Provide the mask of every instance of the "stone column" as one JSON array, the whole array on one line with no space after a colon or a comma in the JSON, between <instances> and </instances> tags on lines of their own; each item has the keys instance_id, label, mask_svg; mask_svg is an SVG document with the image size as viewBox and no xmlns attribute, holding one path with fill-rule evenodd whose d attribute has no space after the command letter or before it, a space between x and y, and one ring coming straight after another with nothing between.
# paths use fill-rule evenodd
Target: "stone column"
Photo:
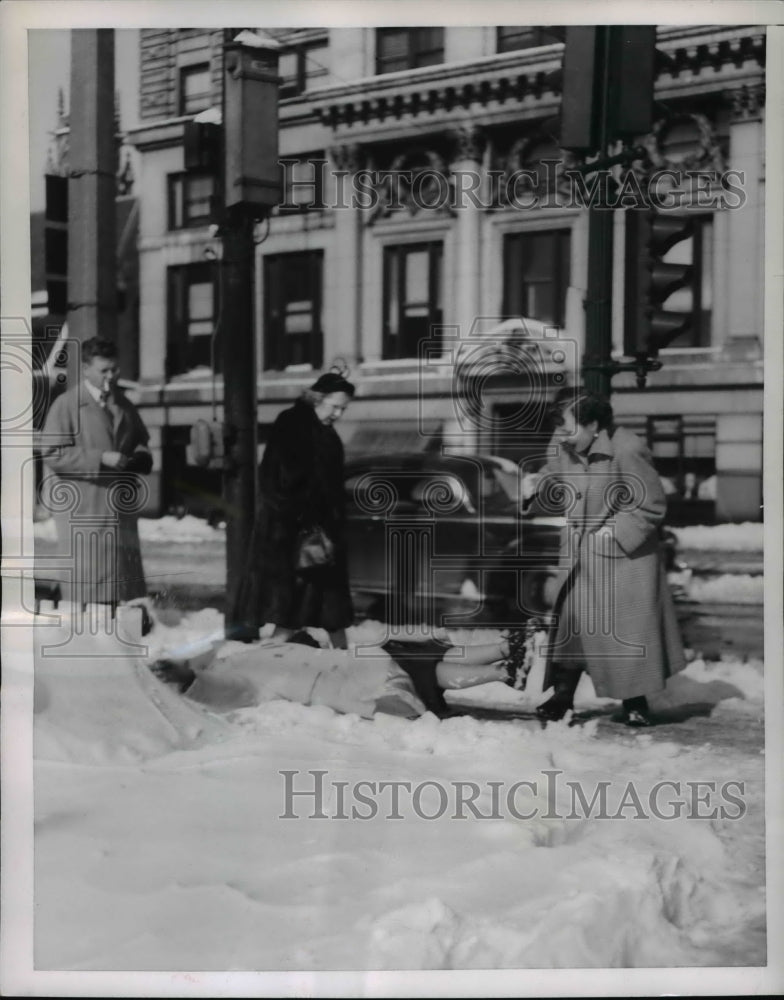
<instances>
[{"instance_id":1,"label":"stone column","mask_svg":"<svg viewBox=\"0 0 784 1000\"><path fill-rule=\"evenodd\" d=\"M732 208L728 214L729 245L731 257L728 278L728 314L727 339L762 337L762 311L764 299L764 213L762 183L762 170L764 154L764 129L762 123L764 87L741 87L727 95L732 102L733 116L730 127L729 169L743 171L745 177L742 185L745 193L745 203L740 208Z\"/></svg>"},{"instance_id":2,"label":"stone column","mask_svg":"<svg viewBox=\"0 0 784 1000\"><path fill-rule=\"evenodd\" d=\"M455 150L451 165L455 188L455 208L457 221L455 239L455 265L456 311L452 318L459 326L461 338L467 336L480 313L482 243L481 234L481 210L477 202L482 200L483 173L482 165L485 142L485 137L481 129L475 126L468 125L453 131Z\"/></svg>"},{"instance_id":3,"label":"stone column","mask_svg":"<svg viewBox=\"0 0 784 1000\"><path fill-rule=\"evenodd\" d=\"M330 148L324 194L334 213L335 228L331 263L327 263L324 291L327 315L331 317L328 342L325 343L325 365L328 366L335 357L343 357L352 367L365 355L362 339L362 226L360 209L352 202L354 176L363 162L362 148L355 143Z\"/></svg>"},{"instance_id":4,"label":"stone column","mask_svg":"<svg viewBox=\"0 0 784 1000\"><path fill-rule=\"evenodd\" d=\"M468 337L481 314L482 220L480 204L483 197L484 180L483 157L487 138L479 127L468 124L453 131L452 136L455 146L451 164L455 195L456 226L455 230L453 286L455 290L454 305L445 315L446 322L458 324L460 339ZM468 453L476 449L482 428L472 432L450 423L445 428L445 435L458 444L452 435L457 434L460 439L460 447Z\"/></svg>"}]
</instances>

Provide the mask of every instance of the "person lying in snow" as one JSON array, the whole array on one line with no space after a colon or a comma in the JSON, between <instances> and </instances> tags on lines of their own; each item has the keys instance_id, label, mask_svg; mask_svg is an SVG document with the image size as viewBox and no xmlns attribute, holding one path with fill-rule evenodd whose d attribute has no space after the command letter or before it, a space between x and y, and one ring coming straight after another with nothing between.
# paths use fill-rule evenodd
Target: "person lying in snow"
<instances>
[{"instance_id":1,"label":"person lying in snow","mask_svg":"<svg viewBox=\"0 0 784 1000\"><path fill-rule=\"evenodd\" d=\"M523 688L527 669L531 661L533 628L514 630L500 641L474 646L445 648L441 643L388 642L384 647L365 647L348 650L312 648L317 645L305 631L297 634L288 641L275 646L250 646L216 660L217 650L200 662L179 658L160 659L150 667L161 680L175 684L186 697L218 711L229 711L280 699L311 705L325 705L337 711L372 718L377 711L414 719L428 710L443 716L448 710L442 691L498 681Z\"/></svg>"}]
</instances>

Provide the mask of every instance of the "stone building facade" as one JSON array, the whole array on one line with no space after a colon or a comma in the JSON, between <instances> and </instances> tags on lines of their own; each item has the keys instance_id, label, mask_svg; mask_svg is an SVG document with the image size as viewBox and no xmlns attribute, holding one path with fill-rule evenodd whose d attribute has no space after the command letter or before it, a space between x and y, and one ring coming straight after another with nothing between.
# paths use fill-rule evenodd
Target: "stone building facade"
<instances>
[{"instance_id":1,"label":"stone building facade","mask_svg":"<svg viewBox=\"0 0 784 1000\"><path fill-rule=\"evenodd\" d=\"M459 355L511 316L529 317L528 340L552 360L564 346L567 366L576 367L584 344L589 213L563 179L573 161L558 145L563 53L562 33L546 28L448 26L441 28L317 28L268 31L281 46L280 141L286 201L256 232L256 323L260 443L276 414L313 381L313 372L340 360L348 364L360 391L340 427L349 451L422 447L461 431L465 407L454 399ZM762 502L765 42L763 26L659 27L654 129L642 138L648 158L633 167L639 191L661 176L677 210L693 219L692 235L678 246L675 261L693 266L693 280L676 301L694 317L687 332L660 355L664 365L641 392L626 372L613 379L613 402L619 422L647 436L682 519L757 520ZM211 416L223 395L215 341L220 335L220 245L208 229L215 179L183 171L183 126L193 115L220 104L222 31L153 29L140 32L140 124L128 137L139 152L140 406L153 435L160 486L155 505L199 507L217 487L217 474L196 470L188 463L188 437L193 420ZM515 439L503 431L531 388L520 338L512 333L503 346L519 358L503 371L482 360L470 385L479 415L467 446L517 457ZM612 340L618 357L634 348L624 301L630 254L626 211L614 212ZM549 360L542 371L546 393L555 386Z\"/></svg>"}]
</instances>

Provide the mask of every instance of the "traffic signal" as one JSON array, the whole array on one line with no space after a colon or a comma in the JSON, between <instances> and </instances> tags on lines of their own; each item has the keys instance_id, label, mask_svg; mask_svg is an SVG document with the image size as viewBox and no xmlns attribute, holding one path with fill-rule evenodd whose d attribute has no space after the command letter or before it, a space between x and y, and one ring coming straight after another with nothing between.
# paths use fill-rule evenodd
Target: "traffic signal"
<instances>
[{"instance_id":1,"label":"traffic signal","mask_svg":"<svg viewBox=\"0 0 784 1000\"><path fill-rule=\"evenodd\" d=\"M224 133L223 178L224 205L227 209L255 218L262 218L282 200L282 174L278 160L278 54L279 46L274 41L262 38L244 30L224 47L223 125Z\"/></svg>"},{"instance_id":2,"label":"traffic signal","mask_svg":"<svg viewBox=\"0 0 784 1000\"><path fill-rule=\"evenodd\" d=\"M655 76L656 30L655 26L625 25L571 26L566 28L564 54L561 117L561 147L578 152L589 153L601 150L602 144L619 139L628 139L648 133L653 126L653 93Z\"/></svg>"},{"instance_id":3,"label":"traffic signal","mask_svg":"<svg viewBox=\"0 0 784 1000\"><path fill-rule=\"evenodd\" d=\"M45 211L44 252L48 313L57 316L65 316L68 310L68 177L49 174L45 176Z\"/></svg>"},{"instance_id":4,"label":"traffic signal","mask_svg":"<svg viewBox=\"0 0 784 1000\"><path fill-rule=\"evenodd\" d=\"M626 331L626 353L651 357L693 328L696 302L694 254L695 223L691 217L630 209L626 213L625 323ZM671 301L676 292L683 292L679 299Z\"/></svg>"},{"instance_id":5,"label":"traffic signal","mask_svg":"<svg viewBox=\"0 0 784 1000\"><path fill-rule=\"evenodd\" d=\"M184 167L187 172L210 173L217 176L220 168L221 144L221 125L214 122L200 121L196 119L186 122L184 126Z\"/></svg>"}]
</instances>

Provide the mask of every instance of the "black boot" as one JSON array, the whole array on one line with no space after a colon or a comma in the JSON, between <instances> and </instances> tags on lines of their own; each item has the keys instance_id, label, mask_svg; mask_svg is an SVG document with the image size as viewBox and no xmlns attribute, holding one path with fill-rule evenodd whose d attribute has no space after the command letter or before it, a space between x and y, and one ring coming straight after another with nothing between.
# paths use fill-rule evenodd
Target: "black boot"
<instances>
[{"instance_id":1,"label":"black boot","mask_svg":"<svg viewBox=\"0 0 784 1000\"><path fill-rule=\"evenodd\" d=\"M636 728L650 727L652 724L647 700L644 695L632 698L623 700L623 716L622 720L625 725Z\"/></svg>"},{"instance_id":2,"label":"black boot","mask_svg":"<svg viewBox=\"0 0 784 1000\"><path fill-rule=\"evenodd\" d=\"M559 665L553 665L552 669L554 692L553 696L536 709L536 714L542 721L560 721L573 707L574 696L583 668L565 668Z\"/></svg>"}]
</instances>

